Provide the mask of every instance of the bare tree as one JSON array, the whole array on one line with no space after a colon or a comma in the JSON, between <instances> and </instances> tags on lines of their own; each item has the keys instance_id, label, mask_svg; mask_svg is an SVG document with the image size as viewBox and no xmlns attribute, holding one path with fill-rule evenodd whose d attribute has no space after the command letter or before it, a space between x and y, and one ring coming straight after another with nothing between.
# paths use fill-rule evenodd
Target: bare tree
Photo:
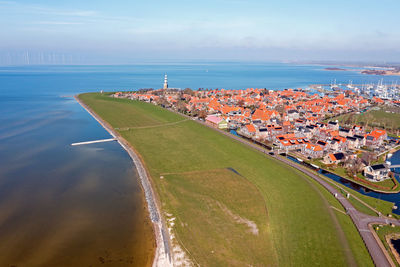
<instances>
[{"instance_id":1,"label":"bare tree","mask_svg":"<svg viewBox=\"0 0 400 267\"><path fill-rule=\"evenodd\" d=\"M158 104L164 107L170 106L169 105L169 103L165 97L160 97L158 101Z\"/></svg>"},{"instance_id":2,"label":"bare tree","mask_svg":"<svg viewBox=\"0 0 400 267\"><path fill-rule=\"evenodd\" d=\"M186 113L188 110L186 106L186 103L185 102L180 100L180 102L179 100L176 104L176 108L179 112L184 113Z\"/></svg>"},{"instance_id":3,"label":"bare tree","mask_svg":"<svg viewBox=\"0 0 400 267\"><path fill-rule=\"evenodd\" d=\"M183 91L183 93L191 96L195 96L193 95L195 94L193 90L189 88L185 88Z\"/></svg>"},{"instance_id":4,"label":"bare tree","mask_svg":"<svg viewBox=\"0 0 400 267\"><path fill-rule=\"evenodd\" d=\"M198 114L198 117L204 119L207 117L207 111L205 110L200 110Z\"/></svg>"},{"instance_id":5,"label":"bare tree","mask_svg":"<svg viewBox=\"0 0 400 267\"><path fill-rule=\"evenodd\" d=\"M345 162L345 167L347 171L350 176L356 176L357 174L357 173L361 172L363 168L363 164L361 159L357 157L355 158L348 158Z\"/></svg>"},{"instance_id":6,"label":"bare tree","mask_svg":"<svg viewBox=\"0 0 400 267\"><path fill-rule=\"evenodd\" d=\"M370 152L363 152L361 156L361 158L362 162L366 165L370 165L375 159L376 161L376 155L374 153Z\"/></svg>"}]
</instances>

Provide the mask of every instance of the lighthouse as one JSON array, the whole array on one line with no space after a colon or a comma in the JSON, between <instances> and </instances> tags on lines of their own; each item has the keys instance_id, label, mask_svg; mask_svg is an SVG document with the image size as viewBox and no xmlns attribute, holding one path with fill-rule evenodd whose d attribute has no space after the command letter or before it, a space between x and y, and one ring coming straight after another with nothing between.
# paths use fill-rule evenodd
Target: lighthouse
<instances>
[{"instance_id":1,"label":"lighthouse","mask_svg":"<svg viewBox=\"0 0 400 267\"><path fill-rule=\"evenodd\" d=\"M163 89L166 89L164 90L168 89L168 85L167 74L165 74L164 82Z\"/></svg>"}]
</instances>

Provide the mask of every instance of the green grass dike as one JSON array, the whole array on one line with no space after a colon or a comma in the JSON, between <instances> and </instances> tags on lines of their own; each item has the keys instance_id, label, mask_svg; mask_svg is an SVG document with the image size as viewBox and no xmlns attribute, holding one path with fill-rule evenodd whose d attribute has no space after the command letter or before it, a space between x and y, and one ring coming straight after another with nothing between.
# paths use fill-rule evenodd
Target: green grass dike
<instances>
[{"instance_id":1,"label":"green grass dike","mask_svg":"<svg viewBox=\"0 0 400 267\"><path fill-rule=\"evenodd\" d=\"M151 104L123 99L117 99L95 93L79 95L80 99L113 127L140 154L151 177L154 188L161 204L163 215L175 237L171 244L178 244L194 265L211 266L345 266L351 265L374 266L357 230L337 200L316 182L299 172L211 129L179 115Z\"/></svg>"}]
</instances>

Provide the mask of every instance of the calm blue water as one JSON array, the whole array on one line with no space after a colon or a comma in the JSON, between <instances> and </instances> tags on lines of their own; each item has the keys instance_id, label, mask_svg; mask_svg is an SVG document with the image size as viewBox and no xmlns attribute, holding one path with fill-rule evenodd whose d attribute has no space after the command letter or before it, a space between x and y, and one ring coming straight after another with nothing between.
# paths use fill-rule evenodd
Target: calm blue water
<instances>
[{"instance_id":1,"label":"calm blue water","mask_svg":"<svg viewBox=\"0 0 400 267\"><path fill-rule=\"evenodd\" d=\"M158 88L162 86L164 74L167 73L170 87L184 88L189 87L193 89L202 88L217 88L234 89L257 88L279 89L303 87L312 84L327 84L336 79L338 83L347 83L350 79L355 84L371 82L378 82L383 76L365 75L350 71L324 71L325 66L301 65L295 65L279 63L212 63L208 64L204 63L184 63L176 64L172 64L115 66L57 66L15 67L0 67L1 87L0 94L13 96L23 83L31 85L24 88L24 94L39 94L58 95L89 91L108 90L116 90L146 88ZM400 76L384 76L384 82L400 81Z\"/></svg>"},{"instance_id":2,"label":"calm blue water","mask_svg":"<svg viewBox=\"0 0 400 267\"><path fill-rule=\"evenodd\" d=\"M143 209L142 193L132 163L127 154L117 143L107 143L76 147L69 146L73 142L108 138L109 134L70 97L80 92L97 91L132 90L140 88L158 88L162 86L164 73L168 74L170 87L242 89L252 87L275 89L302 87L315 83L330 83L334 78L339 83L351 80L355 83L377 82L381 77L342 71L323 71L324 66L312 66L271 63L258 64L242 63L182 63L178 64L149 64L126 66L46 66L0 67L0 261L0 266L81 266L98 265L100 257L111 262L141 263L137 259L149 257L146 241L151 245L152 239ZM371 192L366 194L400 203L400 196L375 195ZM384 81L389 83L400 77L385 77Z\"/></svg>"}]
</instances>

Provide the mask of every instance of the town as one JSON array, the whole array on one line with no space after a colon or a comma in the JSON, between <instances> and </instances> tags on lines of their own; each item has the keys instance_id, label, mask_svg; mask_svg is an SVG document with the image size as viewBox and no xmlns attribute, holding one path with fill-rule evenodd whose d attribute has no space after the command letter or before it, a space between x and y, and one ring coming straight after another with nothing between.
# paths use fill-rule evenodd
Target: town
<instances>
[{"instance_id":1,"label":"town","mask_svg":"<svg viewBox=\"0 0 400 267\"><path fill-rule=\"evenodd\" d=\"M223 129L264 146L272 153L276 153L296 158L297 161L305 162L314 167L330 171L346 179L360 184L373 190L390 191L398 190L398 184L390 169L390 164L388 160L399 145L399 140L392 133L399 129L390 129L390 134L387 126L379 128L364 122L355 125L348 120L342 123L337 120L343 115L364 113L389 106L397 107L398 101L374 97L369 99L351 90L337 89L323 95L298 88L298 89L273 90L254 88L249 88L244 90L206 89L193 90L188 88L184 90L169 88L166 76L163 89L147 89L131 92L118 92L110 96L117 98L125 98L148 102L183 114L196 120L200 120L216 128Z\"/></svg>"}]
</instances>

